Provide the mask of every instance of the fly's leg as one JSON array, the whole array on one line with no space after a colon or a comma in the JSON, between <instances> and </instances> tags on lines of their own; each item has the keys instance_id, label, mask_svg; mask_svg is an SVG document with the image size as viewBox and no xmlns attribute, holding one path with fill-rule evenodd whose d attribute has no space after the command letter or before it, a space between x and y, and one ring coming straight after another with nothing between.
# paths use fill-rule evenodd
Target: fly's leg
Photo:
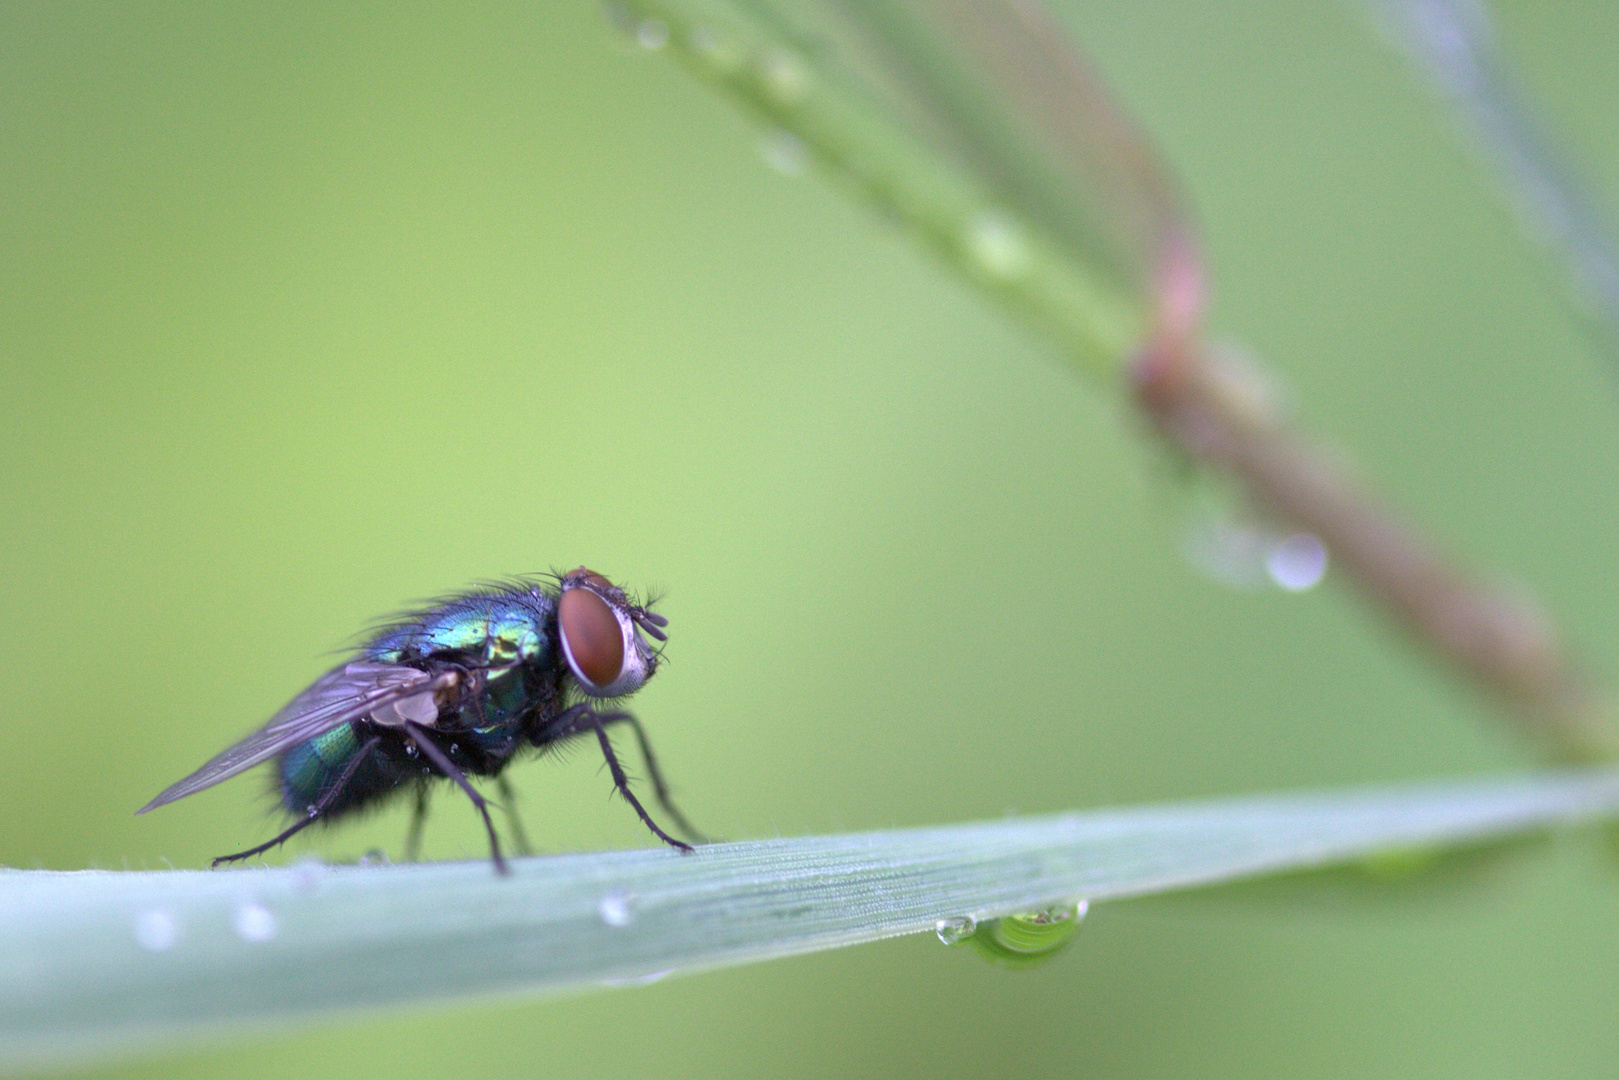
<instances>
[{"instance_id":1,"label":"fly's leg","mask_svg":"<svg viewBox=\"0 0 1619 1080\"><path fill-rule=\"evenodd\" d=\"M709 839L705 834L693 827L671 800L667 786L641 722L631 713L622 712L605 714L599 717L603 725L622 722L631 726L636 736L657 799L660 805L684 835L698 843L706 843Z\"/></svg>"},{"instance_id":2,"label":"fly's leg","mask_svg":"<svg viewBox=\"0 0 1619 1080\"><path fill-rule=\"evenodd\" d=\"M575 722L580 730L594 730L618 792L632 807L646 826L661 840L685 853L692 853L693 847L670 836L656 824L630 789L627 776L613 748L606 731L606 723L627 718L629 714L600 714L587 710Z\"/></svg>"},{"instance_id":3,"label":"fly's leg","mask_svg":"<svg viewBox=\"0 0 1619 1080\"><path fill-rule=\"evenodd\" d=\"M596 714L587 712L585 724L595 732L617 789L651 831L666 843L686 853L692 853L694 849L690 845L671 837L656 824L629 788L628 779L615 753L606 731L604 718Z\"/></svg>"},{"instance_id":4,"label":"fly's leg","mask_svg":"<svg viewBox=\"0 0 1619 1080\"><path fill-rule=\"evenodd\" d=\"M279 845L320 818L356 773L359 767L381 741L381 737L373 735L363 745L345 767L334 784L329 787L298 821L268 842L238 853L222 856L213 860L211 867L216 868L222 864L245 860Z\"/></svg>"},{"instance_id":5,"label":"fly's leg","mask_svg":"<svg viewBox=\"0 0 1619 1080\"><path fill-rule=\"evenodd\" d=\"M520 855L527 856L532 855L533 851L527 837L516 808L515 792L506 776L502 774L496 777L497 788L502 802L502 808L508 819L509 827L514 839L514 845Z\"/></svg>"},{"instance_id":6,"label":"fly's leg","mask_svg":"<svg viewBox=\"0 0 1619 1080\"><path fill-rule=\"evenodd\" d=\"M571 707L559 715L544 732L534 739L536 746L587 731L595 731L617 788L653 833L667 843L685 852L694 850L688 845L669 837L651 818L629 789L627 777L605 732L606 725L627 722L634 729L659 803L686 835L699 842L706 842L707 838L692 826L671 801L666 784L643 728L635 716L627 712L595 713L588 704L582 703Z\"/></svg>"},{"instance_id":7,"label":"fly's leg","mask_svg":"<svg viewBox=\"0 0 1619 1080\"><path fill-rule=\"evenodd\" d=\"M403 727L414 743L431 764L460 787L476 807L483 819L491 846L491 859L498 874L508 874L509 870L500 850L498 838L488 811L487 800L473 788L465 775L432 740L424 728L412 721L406 721Z\"/></svg>"},{"instance_id":8,"label":"fly's leg","mask_svg":"<svg viewBox=\"0 0 1619 1080\"><path fill-rule=\"evenodd\" d=\"M416 789L412 817L405 841L403 857L405 862L414 862L418 859L421 839L429 800L429 786L424 783L419 783Z\"/></svg>"}]
</instances>

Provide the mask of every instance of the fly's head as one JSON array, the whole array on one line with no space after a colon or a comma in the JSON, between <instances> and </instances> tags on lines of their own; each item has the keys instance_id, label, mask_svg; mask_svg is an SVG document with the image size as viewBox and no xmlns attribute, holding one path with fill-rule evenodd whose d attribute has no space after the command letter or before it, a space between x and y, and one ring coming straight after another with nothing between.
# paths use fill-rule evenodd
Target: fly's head
<instances>
[{"instance_id":1,"label":"fly's head","mask_svg":"<svg viewBox=\"0 0 1619 1080\"><path fill-rule=\"evenodd\" d=\"M645 639L650 637L661 643L666 640L667 619L633 603L626 593L601 575L582 566L561 576L557 620L562 650L568 666L583 692L594 698L615 698L634 693L654 674L659 661L659 651Z\"/></svg>"}]
</instances>

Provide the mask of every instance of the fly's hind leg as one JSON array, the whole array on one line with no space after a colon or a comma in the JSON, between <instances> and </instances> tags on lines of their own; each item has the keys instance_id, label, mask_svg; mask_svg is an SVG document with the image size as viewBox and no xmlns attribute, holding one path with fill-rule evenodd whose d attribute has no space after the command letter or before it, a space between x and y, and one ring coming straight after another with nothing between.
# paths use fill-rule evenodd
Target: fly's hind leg
<instances>
[{"instance_id":1,"label":"fly's hind leg","mask_svg":"<svg viewBox=\"0 0 1619 1080\"><path fill-rule=\"evenodd\" d=\"M517 810L515 792L506 776L502 773L496 777L496 785L501 801L502 809L507 818L515 848L520 855L529 856L533 854L533 850L527 837Z\"/></svg>"},{"instance_id":2,"label":"fly's hind leg","mask_svg":"<svg viewBox=\"0 0 1619 1080\"><path fill-rule=\"evenodd\" d=\"M418 861L421 839L427 811L430 792L429 785L419 782L416 787L411 821L404 844L403 859L406 863Z\"/></svg>"},{"instance_id":3,"label":"fly's hind leg","mask_svg":"<svg viewBox=\"0 0 1619 1080\"><path fill-rule=\"evenodd\" d=\"M245 860L279 845L320 818L353 777L361 765L381 741L380 737L373 735L363 745L345 767L337 779L320 797L297 822L269 841L244 851L219 857L213 860L212 867L216 868L222 864Z\"/></svg>"}]
</instances>

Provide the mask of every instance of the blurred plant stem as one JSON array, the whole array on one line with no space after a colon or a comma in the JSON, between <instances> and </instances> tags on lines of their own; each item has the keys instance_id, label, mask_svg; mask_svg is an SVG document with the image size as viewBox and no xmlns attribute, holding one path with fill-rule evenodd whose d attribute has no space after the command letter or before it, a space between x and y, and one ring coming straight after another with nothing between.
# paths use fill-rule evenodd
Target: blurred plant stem
<instances>
[{"instance_id":1,"label":"blurred plant stem","mask_svg":"<svg viewBox=\"0 0 1619 1080\"><path fill-rule=\"evenodd\" d=\"M630 37L649 47L668 46L690 69L740 102L862 199L902 225L952 269L1046 335L1081 369L1115 387L1128 387L1151 422L1180 453L1235 480L1253 503L1283 523L1314 534L1362 591L1427 651L1502 701L1552 760L1582 762L1619 757L1611 697L1589 684L1543 611L1520 590L1491 584L1433 546L1306 437L1288 428L1239 368L1214 358L1200 336L1205 280L1193 229L1171 177L1148 140L1116 105L1050 16L1029 0L869 0L857 5L739 0L622 0L607 10Z\"/></svg>"}]
</instances>

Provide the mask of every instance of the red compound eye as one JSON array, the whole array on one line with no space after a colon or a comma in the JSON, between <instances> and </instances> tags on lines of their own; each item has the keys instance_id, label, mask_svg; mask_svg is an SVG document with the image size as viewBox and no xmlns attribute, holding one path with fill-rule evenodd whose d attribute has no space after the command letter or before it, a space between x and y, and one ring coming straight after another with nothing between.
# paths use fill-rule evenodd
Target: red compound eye
<instances>
[{"instance_id":1,"label":"red compound eye","mask_svg":"<svg viewBox=\"0 0 1619 1080\"><path fill-rule=\"evenodd\" d=\"M595 687L609 686L618 679L624 668L624 636L619 617L606 601L589 588L578 587L563 591L558 603L558 622L566 655L576 674Z\"/></svg>"}]
</instances>

